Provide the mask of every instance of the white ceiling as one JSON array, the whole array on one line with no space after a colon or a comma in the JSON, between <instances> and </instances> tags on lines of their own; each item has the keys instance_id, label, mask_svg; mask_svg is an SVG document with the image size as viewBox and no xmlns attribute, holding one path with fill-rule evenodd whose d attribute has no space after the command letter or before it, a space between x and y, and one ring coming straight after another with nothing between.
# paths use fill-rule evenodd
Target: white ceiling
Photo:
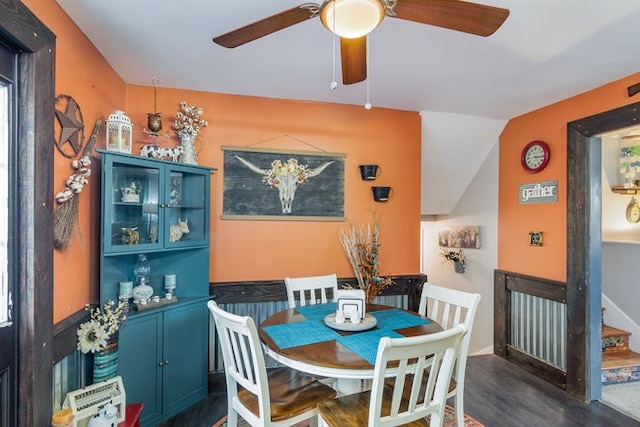
<instances>
[{"instance_id":1,"label":"white ceiling","mask_svg":"<svg viewBox=\"0 0 640 427\"><path fill-rule=\"evenodd\" d=\"M436 111L505 120L628 75L640 71L640 0L482 0L478 2L510 9L510 17L495 34L486 38L387 17L370 36L370 99L373 106L416 111ZM178 2L151 0L57 0L127 84L149 85L156 75L160 86L226 93L363 105L366 101L366 83L331 89L333 38L317 17L234 49L220 47L211 41L214 36L300 4L303 0L182 0ZM337 76L340 81L338 52Z\"/></svg>"},{"instance_id":2,"label":"white ceiling","mask_svg":"<svg viewBox=\"0 0 640 427\"><path fill-rule=\"evenodd\" d=\"M478 0L477 2L510 9L510 15L498 31L486 38L388 17L369 36L369 99L373 106L422 112L422 175L421 214L440 215L451 213L498 138L506 120L640 71L640 0ZM304 0L182 0L178 2L151 0L57 0L126 83L151 86L156 75L160 86L223 93L363 105L367 100L367 83L330 88L334 69L337 81L341 81L339 46L335 68L333 52L334 39L317 17L233 49L222 48L211 41L213 37L301 4Z\"/></svg>"}]
</instances>

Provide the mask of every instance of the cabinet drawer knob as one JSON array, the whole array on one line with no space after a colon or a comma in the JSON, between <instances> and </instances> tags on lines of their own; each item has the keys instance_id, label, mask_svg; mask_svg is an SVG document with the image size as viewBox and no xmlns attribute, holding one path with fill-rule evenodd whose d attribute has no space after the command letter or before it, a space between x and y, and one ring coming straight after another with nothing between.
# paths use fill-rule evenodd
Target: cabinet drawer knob
<instances>
[{"instance_id":1,"label":"cabinet drawer knob","mask_svg":"<svg viewBox=\"0 0 640 427\"><path fill-rule=\"evenodd\" d=\"M166 359L164 362L164 365L168 365L169 363L168 359L167 361Z\"/></svg>"},{"instance_id":2,"label":"cabinet drawer knob","mask_svg":"<svg viewBox=\"0 0 640 427\"><path fill-rule=\"evenodd\" d=\"M165 363L164 361L160 361L158 364L159 367L163 367Z\"/></svg>"}]
</instances>

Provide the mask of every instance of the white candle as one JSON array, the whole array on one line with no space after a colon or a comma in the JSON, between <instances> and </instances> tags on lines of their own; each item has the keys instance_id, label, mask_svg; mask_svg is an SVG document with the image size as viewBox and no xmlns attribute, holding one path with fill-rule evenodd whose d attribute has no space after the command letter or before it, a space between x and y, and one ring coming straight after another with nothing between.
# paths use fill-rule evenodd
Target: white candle
<instances>
[{"instance_id":1,"label":"white candle","mask_svg":"<svg viewBox=\"0 0 640 427\"><path fill-rule=\"evenodd\" d=\"M164 285L165 289L174 289L176 286L176 274L165 274L164 277Z\"/></svg>"},{"instance_id":2,"label":"white candle","mask_svg":"<svg viewBox=\"0 0 640 427\"><path fill-rule=\"evenodd\" d=\"M120 282L119 283L119 295L124 298L128 298L132 297L132 293L133 287L132 281L122 281Z\"/></svg>"}]
</instances>

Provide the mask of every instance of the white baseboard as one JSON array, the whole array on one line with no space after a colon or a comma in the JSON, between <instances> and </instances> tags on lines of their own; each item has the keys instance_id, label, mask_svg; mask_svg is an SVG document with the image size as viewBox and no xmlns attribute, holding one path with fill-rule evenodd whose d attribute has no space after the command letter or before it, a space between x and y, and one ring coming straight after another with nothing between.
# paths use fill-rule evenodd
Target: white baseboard
<instances>
[{"instance_id":1,"label":"white baseboard","mask_svg":"<svg viewBox=\"0 0 640 427\"><path fill-rule=\"evenodd\" d=\"M482 355L493 354L494 352L493 345L480 350L473 353L472 356L475 355Z\"/></svg>"},{"instance_id":2,"label":"white baseboard","mask_svg":"<svg viewBox=\"0 0 640 427\"><path fill-rule=\"evenodd\" d=\"M632 351L640 352L640 327L619 308L619 307L603 294L602 295L602 305L605 309L604 314L604 323L612 327L625 330L631 332L631 336L629 338L629 346Z\"/></svg>"}]
</instances>

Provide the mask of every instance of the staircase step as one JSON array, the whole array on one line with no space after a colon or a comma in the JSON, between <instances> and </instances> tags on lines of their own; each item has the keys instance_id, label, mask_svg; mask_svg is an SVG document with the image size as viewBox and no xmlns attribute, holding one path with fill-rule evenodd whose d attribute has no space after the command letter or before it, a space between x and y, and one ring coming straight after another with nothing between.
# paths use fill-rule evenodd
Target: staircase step
<instances>
[{"instance_id":1,"label":"staircase step","mask_svg":"<svg viewBox=\"0 0 640 427\"><path fill-rule=\"evenodd\" d=\"M602 326L602 336L603 338L615 336L629 336L632 334L631 333L625 330L620 329L604 324Z\"/></svg>"},{"instance_id":2,"label":"staircase step","mask_svg":"<svg viewBox=\"0 0 640 427\"><path fill-rule=\"evenodd\" d=\"M602 327L602 349L603 353L625 351L629 350L629 337L631 333L627 331L616 328L603 324Z\"/></svg>"},{"instance_id":3,"label":"staircase step","mask_svg":"<svg viewBox=\"0 0 640 427\"><path fill-rule=\"evenodd\" d=\"M635 381L640 381L640 354L634 352L630 350L625 351L607 352L602 353L602 384L608 384Z\"/></svg>"}]
</instances>

